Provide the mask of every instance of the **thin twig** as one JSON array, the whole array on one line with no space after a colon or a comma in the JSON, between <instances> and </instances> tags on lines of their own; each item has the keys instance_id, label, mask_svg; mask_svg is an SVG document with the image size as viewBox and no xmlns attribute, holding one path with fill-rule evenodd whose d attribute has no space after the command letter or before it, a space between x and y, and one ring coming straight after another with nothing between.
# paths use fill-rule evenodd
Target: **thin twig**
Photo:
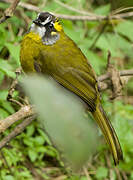
<instances>
[{"instance_id":1,"label":"thin twig","mask_svg":"<svg viewBox=\"0 0 133 180\"><path fill-rule=\"evenodd\" d=\"M18 83L18 77L21 73L21 69L19 68L14 72L16 73L16 77L12 82L12 83L8 92L7 99L7 100L12 102L12 97L15 90L16 86ZM22 104L18 104L21 106L22 106Z\"/></svg>"},{"instance_id":2,"label":"thin twig","mask_svg":"<svg viewBox=\"0 0 133 180\"><path fill-rule=\"evenodd\" d=\"M53 179L56 180L63 180L67 178L67 176L66 175L62 175Z\"/></svg>"},{"instance_id":3,"label":"thin twig","mask_svg":"<svg viewBox=\"0 0 133 180\"><path fill-rule=\"evenodd\" d=\"M83 15L93 16L97 16L99 15L95 15L94 13L87 12L82 10L75 9L77 8L72 7L67 4L65 4L58 0L54 0L54 1L63 7L65 7L67 9L72 11Z\"/></svg>"},{"instance_id":4,"label":"thin twig","mask_svg":"<svg viewBox=\"0 0 133 180\"><path fill-rule=\"evenodd\" d=\"M123 179L124 180L128 180L128 178L126 174L126 172L122 171L121 172Z\"/></svg>"},{"instance_id":5,"label":"thin twig","mask_svg":"<svg viewBox=\"0 0 133 180\"><path fill-rule=\"evenodd\" d=\"M24 106L20 109L20 110L13 114L2 120L0 120L0 133L3 132L14 123L19 120L25 118L34 114L33 108L31 106L27 105L26 105Z\"/></svg>"},{"instance_id":6,"label":"thin twig","mask_svg":"<svg viewBox=\"0 0 133 180\"><path fill-rule=\"evenodd\" d=\"M107 20L107 17L105 16L81 16L69 15L59 14L52 12L54 15L60 18L65 19L72 20L73 21L77 20L86 21L84 20L89 21L98 21Z\"/></svg>"},{"instance_id":7,"label":"thin twig","mask_svg":"<svg viewBox=\"0 0 133 180\"><path fill-rule=\"evenodd\" d=\"M105 157L108 169L109 169L109 180L113 180L115 178L112 176L113 170L111 166L111 163L108 153L105 153Z\"/></svg>"},{"instance_id":8,"label":"thin twig","mask_svg":"<svg viewBox=\"0 0 133 180\"><path fill-rule=\"evenodd\" d=\"M89 173L86 167L83 167L83 170L85 175L87 179L87 180L91 180L91 176L90 178Z\"/></svg>"},{"instance_id":9,"label":"thin twig","mask_svg":"<svg viewBox=\"0 0 133 180\"><path fill-rule=\"evenodd\" d=\"M104 32L108 24L108 20L102 27L100 31L92 44L90 48L90 50L94 50L93 49L96 43L100 37Z\"/></svg>"},{"instance_id":10,"label":"thin twig","mask_svg":"<svg viewBox=\"0 0 133 180\"><path fill-rule=\"evenodd\" d=\"M102 91L108 89L112 87L112 84L110 87L110 81L106 82L102 82L106 80L111 80L110 74L108 71L107 73L98 77L98 86L100 91ZM128 81L133 75L133 70L132 69L130 70L125 70L119 71L120 80L122 84L123 87L125 83L126 84Z\"/></svg>"},{"instance_id":11,"label":"thin twig","mask_svg":"<svg viewBox=\"0 0 133 180\"><path fill-rule=\"evenodd\" d=\"M41 176L40 172L39 174L38 172L34 166L33 163L31 163L27 158L26 161L25 160L24 164L27 168L28 169L29 169L34 178L34 180L43 180L45 179Z\"/></svg>"},{"instance_id":12,"label":"thin twig","mask_svg":"<svg viewBox=\"0 0 133 180\"><path fill-rule=\"evenodd\" d=\"M3 15L0 19L0 25L2 23L12 16L13 16L14 13L17 6L20 1L21 0L14 0L11 4L9 8L6 9Z\"/></svg>"},{"instance_id":13,"label":"thin twig","mask_svg":"<svg viewBox=\"0 0 133 180\"><path fill-rule=\"evenodd\" d=\"M31 11L40 12L41 10L37 7L31 4L26 3L22 2L19 2L18 6L25 8ZM1 2L12 3L12 0L1 0Z\"/></svg>"},{"instance_id":14,"label":"thin twig","mask_svg":"<svg viewBox=\"0 0 133 180\"><path fill-rule=\"evenodd\" d=\"M117 178L118 180L122 180L122 179L119 169L116 167L114 167L115 173L116 171Z\"/></svg>"},{"instance_id":15,"label":"thin twig","mask_svg":"<svg viewBox=\"0 0 133 180\"><path fill-rule=\"evenodd\" d=\"M133 69L129 69L131 70L125 70L119 71L121 77L122 76L133 76ZM98 81L102 82L103 81L109 79L109 73L107 73L98 77Z\"/></svg>"},{"instance_id":16,"label":"thin twig","mask_svg":"<svg viewBox=\"0 0 133 180\"><path fill-rule=\"evenodd\" d=\"M107 62L107 72L111 64L111 53L112 52L108 51Z\"/></svg>"},{"instance_id":17,"label":"thin twig","mask_svg":"<svg viewBox=\"0 0 133 180\"><path fill-rule=\"evenodd\" d=\"M94 14L93 16L87 16L89 15L83 16L67 15L61 14L57 14L53 12L51 12L51 13L60 18L65 19L71 20L73 21L78 20L95 21L99 21L108 20L119 19L133 17L133 12L129 12L123 13L112 15L112 13L110 13L110 14L106 16L102 15L98 15ZM41 9L33 5L26 3L19 2L21 3L17 4L21 7L25 8L31 11L40 12L41 12ZM1 0L2 2L11 3L13 2L10 0Z\"/></svg>"},{"instance_id":18,"label":"thin twig","mask_svg":"<svg viewBox=\"0 0 133 180\"><path fill-rule=\"evenodd\" d=\"M9 170L10 174L14 177L14 173L12 172L12 168L10 167L6 158L1 148L0 150L1 156L3 159L5 163L5 164Z\"/></svg>"},{"instance_id":19,"label":"thin twig","mask_svg":"<svg viewBox=\"0 0 133 180\"><path fill-rule=\"evenodd\" d=\"M114 15L118 14L122 12L132 10L133 8L133 7L125 7L127 8L123 7L120 7L120 8L113 10L111 14Z\"/></svg>"},{"instance_id":20,"label":"thin twig","mask_svg":"<svg viewBox=\"0 0 133 180\"><path fill-rule=\"evenodd\" d=\"M4 147L9 141L19 134L33 121L36 117L35 113L33 116L27 118L21 123L15 127L13 131L6 136L6 137L1 140L0 145L0 149Z\"/></svg>"}]
</instances>

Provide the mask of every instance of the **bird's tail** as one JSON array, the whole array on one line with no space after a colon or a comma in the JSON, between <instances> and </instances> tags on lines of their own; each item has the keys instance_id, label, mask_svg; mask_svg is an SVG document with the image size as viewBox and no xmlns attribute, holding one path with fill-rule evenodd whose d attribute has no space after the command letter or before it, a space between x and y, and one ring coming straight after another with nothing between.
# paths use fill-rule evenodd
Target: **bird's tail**
<instances>
[{"instance_id":1,"label":"bird's tail","mask_svg":"<svg viewBox=\"0 0 133 180\"><path fill-rule=\"evenodd\" d=\"M117 165L119 162L119 160L123 159L123 155L122 151L118 138L114 129L106 115L106 114L103 109L101 105L99 105L98 107L97 105L96 111L92 113L94 117L101 129L108 144L110 146L111 152L112 153L115 165Z\"/></svg>"}]
</instances>

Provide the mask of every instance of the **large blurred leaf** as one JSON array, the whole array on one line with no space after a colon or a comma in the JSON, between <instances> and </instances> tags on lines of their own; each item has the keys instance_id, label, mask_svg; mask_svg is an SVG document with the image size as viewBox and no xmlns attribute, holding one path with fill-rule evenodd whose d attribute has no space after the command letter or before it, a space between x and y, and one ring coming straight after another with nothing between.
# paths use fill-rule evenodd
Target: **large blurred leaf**
<instances>
[{"instance_id":1,"label":"large blurred leaf","mask_svg":"<svg viewBox=\"0 0 133 180\"><path fill-rule=\"evenodd\" d=\"M117 56L122 57L126 55L132 56L132 49L131 45L126 39L122 37L118 34L105 33L101 36L100 37L96 44L96 47L101 48L99 49L107 51L110 50L111 54L111 55L116 57Z\"/></svg>"},{"instance_id":2,"label":"large blurred leaf","mask_svg":"<svg viewBox=\"0 0 133 180\"><path fill-rule=\"evenodd\" d=\"M12 72L13 68L9 63L8 61L1 59L0 60L0 71L2 71L2 72L10 77L15 78L16 77L14 72L13 71Z\"/></svg>"},{"instance_id":3,"label":"large blurred leaf","mask_svg":"<svg viewBox=\"0 0 133 180\"><path fill-rule=\"evenodd\" d=\"M8 116L9 116L8 112L1 108L0 109L0 119L3 119L7 117Z\"/></svg>"},{"instance_id":4,"label":"large blurred leaf","mask_svg":"<svg viewBox=\"0 0 133 180\"><path fill-rule=\"evenodd\" d=\"M133 41L133 22L128 20L127 21L123 21L116 26L115 29L117 32L127 37L131 40Z\"/></svg>"},{"instance_id":5,"label":"large blurred leaf","mask_svg":"<svg viewBox=\"0 0 133 180\"><path fill-rule=\"evenodd\" d=\"M106 177L107 177L108 171L108 169L104 167L100 166L102 167L99 167L96 171L96 176L98 179L102 179Z\"/></svg>"},{"instance_id":6,"label":"large blurred leaf","mask_svg":"<svg viewBox=\"0 0 133 180\"><path fill-rule=\"evenodd\" d=\"M45 129L53 143L62 154L64 159L68 161L73 167L77 169L81 168L88 159L91 154L95 151L98 142L95 130L91 122L91 117L86 116L84 108L78 98L73 95L63 88L57 85L53 80L35 76L31 77L23 78L23 84L26 91L30 96L36 107L40 115L40 119L41 127Z\"/></svg>"},{"instance_id":7,"label":"large blurred leaf","mask_svg":"<svg viewBox=\"0 0 133 180\"><path fill-rule=\"evenodd\" d=\"M100 6L94 10L95 13L101 15L108 15L108 14L110 10L110 4L106 4L108 5Z\"/></svg>"},{"instance_id":8,"label":"large blurred leaf","mask_svg":"<svg viewBox=\"0 0 133 180\"><path fill-rule=\"evenodd\" d=\"M20 65L19 56L20 56L19 52L20 54L20 45L17 45L17 46L13 44L9 43L6 43L6 47L8 48L11 55L15 60L17 66L19 67Z\"/></svg>"}]
</instances>

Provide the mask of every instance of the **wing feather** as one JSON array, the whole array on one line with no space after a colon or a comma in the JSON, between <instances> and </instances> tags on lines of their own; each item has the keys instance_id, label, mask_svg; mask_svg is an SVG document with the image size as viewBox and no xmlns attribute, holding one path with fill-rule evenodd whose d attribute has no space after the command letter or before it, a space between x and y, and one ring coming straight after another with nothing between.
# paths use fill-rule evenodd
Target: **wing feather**
<instances>
[{"instance_id":1,"label":"wing feather","mask_svg":"<svg viewBox=\"0 0 133 180\"><path fill-rule=\"evenodd\" d=\"M71 91L77 95L86 103L87 103L91 111L94 111L96 109L96 105L95 103L97 98L97 94L95 86L96 82L97 81L85 73L81 71L76 70L71 68L68 68L66 72L65 70L65 73L61 75L61 74L57 72L50 75L60 84L64 87ZM64 72L63 70L62 72Z\"/></svg>"}]
</instances>

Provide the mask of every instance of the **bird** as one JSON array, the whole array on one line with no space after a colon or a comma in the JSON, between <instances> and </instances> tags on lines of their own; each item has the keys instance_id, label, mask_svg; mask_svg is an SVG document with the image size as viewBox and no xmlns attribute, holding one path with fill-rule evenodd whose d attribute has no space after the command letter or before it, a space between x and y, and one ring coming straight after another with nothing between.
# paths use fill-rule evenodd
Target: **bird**
<instances>
[{"instance_id":1,"label":"bird","mask_svg":"<svg viewBox=\"0 0 133 180\"><path fill-rule=\"evenodd\" d=\"M104 136L107 143L112 154L115 165L119 164L119 161L123 159L123 154L121 146L116 133L102 106L101 101L100 93L98 87L98 83L96 74L93 69L88 60L73 40L65 34L64 30L59 18L48 12L40 12L37 16L33 21L28 31L24 36L21 43L20 60L22 68L25 73L40 73L44 76L48 76L55 80L58 84L62 86L69 91L77 95L87 106L88 110L92 115L95 120L99 126Z\"/></svg>"}]
</instances>

